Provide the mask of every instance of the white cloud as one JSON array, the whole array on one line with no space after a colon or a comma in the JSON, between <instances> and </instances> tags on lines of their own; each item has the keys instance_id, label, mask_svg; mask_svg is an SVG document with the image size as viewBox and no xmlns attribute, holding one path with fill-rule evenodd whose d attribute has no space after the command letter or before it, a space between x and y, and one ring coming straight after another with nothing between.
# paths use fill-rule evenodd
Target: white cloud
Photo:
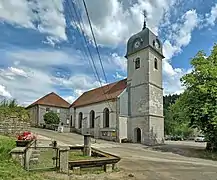
<instances>
[{"instance_id":1,"label":"white cloud","mask_svg":"<svg viewBox=\"0 0 217 180\"><path fill-rule=\"evenodd\" d=\"M115 65L117 69L122 70L120 71L126 72L127 70L127 59L125 57L121 56L120 56L116 53L112 53L111 55L111 59L109 61L113 66Z\"/></svg>"},{"instance_id":2,"label":"white cloud","mask_svg":"<svg viewBox=\"0 0 217 180\"><path fill-rule=\"evenodd\" d=\"M56 78L56 77L52 79L54 83L63 87L68 88L73 88L75 92L76 95L80 95L84 92L86 91L100 86L100 83L96 80L90 76L89 76L85 74L76 74L67 79L65 78ZM101 84L104 85L104 83Z\"/></svg>"},{"instance_id":3,"label":"white cloud","mask_svg":"<svg viewBox=\"0 0 217 180\"><path fill-rule=\"evenodd\" d=\"M165 36L169 39L165 40L165 41L163 45L163 52L166 59L170 59L175 55L178 53L180 53L183 47L187 46L190 42L192 33L198 25L201 20L199 18L196 12L196 10L189 10L180 18L181 23L176 23L172 25L172 30ZM172 42L174 43L172 45L171 41Z\"/></svg>"},{"instance_id":4,"label":"white cloud","mask_svg":"<svg viewBox=\"0 0 217 180\"><path fill-rule=\"evenodd\" d=\"M55 90L52 85L53 84L49 75L44 72L39 70L26 67L22 67L22 69L17 67L11 67L7 69L0 69L0 82L5 85L10 92L10 93L13 98L16 98L19 103L23 103L23 102L27 103L31 103L35 100L39 98L41 96L43 96L48 93ZM25 72L25 76L20 75L20 72ZM13 71L10 70L13 69Z\"/></svg>"},{"instance_id":5,"label":"white cloud","mask_svg":"<svg viewBox=\"0 0 217 180\"><path fill-rule=\"evenodd\" d=\"M131 35L138 32L138 30L142 29L143 23L143 17L142 12L145 8L148 14L147 19L149 28L157 34L158 32L158 28L162 19L164 18L164 14L169 11L170 8L174 5L175 1L173 0L160 0L162 1L157 0L151 1L153 0L139 0L135 2L130 5L130 3L127 4L124 0L107 0L106 2L99 0L94 0L90 1L86 1L87 6L90 17L96 38L98 43L102 45L115 46L121 43L125 43ZM86 19L86 26L85 31L89 37L93 37L91 35L90 29ZM85 14L83 11L83 15L85 18ZM99 6L101 8L95 8Z\"/></svg>"},{"instance_id":6,"label":"white cloud","mask_svg":"<svg viewBox=\"0 0 217 180\"><path fill-rule=\"evenodd\" d=\"M200 20L195 10L188 10L181 18L181 22L183 22L178 24L176 23L173 27L172 25L172 29L171 33L173 33L173 36L167 35L171 37L171 41L175 43L171 44L169 40L165 40L163 48L164 47L163 51L166 58L163 61L163 70L164 80L163 84L164 88L164 93L166 94L175 93L179 93L183 91L184 89L185 88L181 86L180 78L189 71L184 69L178 68L173 68L171 64L170 63L170 59L175 55L181 52L183 47L187 46L190 43L193 30L197 27L200 21Z\"/></svg>"},{"instance_id":7,"label":"white cloud","mask_svg":"<svg viewBox=\"0 0 217 180\"><path fill-rule=\"evenodd\" d=\"M191 39L191 35L192 31L196 28L199 22L200 21L196 12L196 10L191 10L187 11L182 17L182 21L183 19L184 21L183 25L179 27L178 36L177 34L176 42L179 47L185 46L189 44Z\"/></svg>"},{"instance_id":8,"label":"white cloud","mask_svg":"<svg viewBox=\"0 0 217 180\"><path fill-rule=\"evenodd\" d=\"M116 79L124 79L128 76L121 75L120 73L116 72L116 74L112 76Z\"/></svg>"},{"instance_id":9,"label":"white cloud","mask_svg":"<svg viewBox=\"0 0 217 180\"><path fill-rule=\"evenodd\" d=\"M67 66L70 65L81 65L85 63L84 61L81 61L81 53L77 52L79 51L71 50L71 54L66 52L66 51L57 50L47 49L27 50L21 49L19 50L6 52L6 57L9 59L13 59L16 65L21 64L25 64L32 67L39 67L37 68L44 67L48 67L53 65L57 66L58 65L63 65L63 64ZM72 55L73 53L73 57Z\"/></svg>"},{"instance_id":10,"label":"white cloud","mask_svg":"<svg viewBox=\"0 0 217 180\"><path fill-rule=\"evenodd\" d=\"M27 1L7 0L1 0L0 3L0 19L9 23L17 24L18 25L28 28L34 28L34 26L32 20L31 20L34 15L30 8L29 7Z\"/></svg>"},{"instance_id":11,"label":"white cloud","mask_svg":"<svg viewBox=\"0 0 217 180\"><path fill-rule=\"evenodd\" d=\"M52 35L56 36L62 40L66 40L67 39L65 31L66 24L65 19L63 12L63 4L62 0L49 0L43 1L39 0L35 3L32 3L31 5L32 9L36 9L37 11L37 18L40 22L39 26L38 27L39 31L44 33L48 33Z\"/></svg>"},{"instance_id":12,"label":"white cloud","mask_svg":"<svg viewBox=\"0 0 217 180\"><path fill-rule=\"evenodd\" d=\"M0 96L6 97L7 98L11 98L12 97L10 93L7 91L5 86L1 85L0 86Z\"/></svg>"},{"instance_id":13,"label":"white cloud","mask_svg":"<svg viewBox=\"0 0 217 180\"><path fill-rule=\"evenodd\" d=\"M66 96L68 97L63 97L67 102L72 103L77 99L73 96Z\"/></svg>"},{"instance_id":14,"label":"white cloud","mask_svg":"<svg viewBox=\"0 0 217 180\"><path fill-rule=\"evenodd\" d=\"M211 12L206 14L206 20L208 24L214 26L217 19L217 4L214 4L216 5L211 8Z\"/></svg>"},{"instance_id":15,"label":"white cloud","mask_svg":"<svg viewBox=\"0 0 217 180\"><path fill-rule=\"evenodd\" d=\"M15 75L26 77L27 77L27 73L25 72L24 71L24 70L12 67L7 68L12 72L10 73L13 73Z\"/></svg>"},{"instance_id":16,"label":"white cloud","mask_svg":"<svg viewBox=\"0 0 217 180\"><path fill-rule=\"evenodd\" d=\"M27 28L31 28L37 30L38 30L42 33L45 33L55 37L55 39L49 38L51 39L48 40L53 41L54 44L56 39L61 40L67 40L67 37L65 31L66 25L65 18L63 12L63 4L62 0L48 0L44 1L38 0L34 1L20 0L1 0L0 3L0 21L1 19L4 23L5 22L17 25L21 27ZM36 21L37 27L35 24Z\"/></svg>"},{"instance_id":17,"label":"white cloud","mask_svg":"<svg viewBox=\"0 0 217 180\"><path fill-rule=\"evenodd\" d=\"M181 51L180 47L175 46L174 44L174 46L169 42L171 41L167 40L163 43L163 53L166 58L166 59L170 59L177 53Z\"/></svg>"}]
</instances>

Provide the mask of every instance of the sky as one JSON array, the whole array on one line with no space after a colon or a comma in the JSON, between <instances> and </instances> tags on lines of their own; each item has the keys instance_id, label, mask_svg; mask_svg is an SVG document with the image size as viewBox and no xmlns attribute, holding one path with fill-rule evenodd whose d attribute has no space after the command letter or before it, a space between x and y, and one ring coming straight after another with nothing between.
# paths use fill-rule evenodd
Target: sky
<instances>
[{"instance_id":1,"label":"sky","mask_svg":"<svg viewBox=\"0 0 217 180\"><path fill-rule=\"evenodd\" d=\"M104 69L105 77L102 70L83 4L81 0L0 0L0 98L15 98L19 104L26 105L51 92L55 92L71 103L83 92L100 86L99 82L88 54L88 47L95 64L102 85L123 79L127 76L127 60L125 57L127 40L134 34L142 30L143 22L143 10L147 11L147 26L151 30L160 38L163 44L163 52L165 57L163 60L163 82L164 94L182 93L184 87L181 85L180 78L187 73L191 72L190 60L194 57L199 50L204 50L208 56L217 38L217 0L211 0L105 0L85 0ZM87 41L84 41L84 36Z\"/></svg>"}]
</instances>

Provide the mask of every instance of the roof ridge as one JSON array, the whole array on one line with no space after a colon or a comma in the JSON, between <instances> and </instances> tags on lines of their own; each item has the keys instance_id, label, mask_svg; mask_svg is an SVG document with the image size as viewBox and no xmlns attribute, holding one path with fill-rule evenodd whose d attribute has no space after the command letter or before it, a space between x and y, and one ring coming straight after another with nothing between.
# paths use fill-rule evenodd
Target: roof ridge
<instances>
[{"instance_id":1,"label":"roof ridge","mask_svg":"<svg viewBox=\"0 0 217 180\"><path fill-rule=\"evenodd\" d=\"M126 82L127 78L116 81L109 84L103 85L105 86L98 87L96 88L85 92L74 101L70 106L71 107L76 107L79 103L79 107L81 104L83 105L87 105L91 103L91 102L94 103L103 101L107 101L116 98L120 93L122 91L126 88ZM105 88L108 87L108 89ZM81 103L82 101L83 103ZM117 86L119 87L116 87Z\"/></svg>"},{"instance_id":2,"label":"roof ridge","mask_svg":"<svg viewBox=\"0 0 217 180\"><path fill-rule=\"evenodd\" d=\"M84 92L82 95L85 93L86 93L99 89L110 85L115 84L119 82L127 79L126 77L125 79L124 79L110 83L103 86L98 87ZM109 91L108 89L107 91Z\"/></svg>"},{"instance_id":3,"label":"roof ridge","mask_svg":"<svg viewBox=\"0 0 217 180\"><path fill-rule=\"evenodd\" d=\"M70 103L60 96L54 92L50 93L53 94L55 94L57 96L62 100L69 104L70 106Z\"/></svg>"},{"instance_id":4,"label":"roof ridge","mask_svg":"<svg viewBox=\"0 0 217 180\"><path fill-rule=\"evenodd\" d=\"M51 95L57 96L55 97L57 98L63 102L67 104L67 105L63 105L63 106L67 106L68 104L68 108L70 105L71 104L56 93L55 92L51 92L42 97L37 100L25 108L28 108L35 105L42 104L40 102L47 98ZM48 105L50 104L48 103L47 103Z\"/></svg>"}]
</instances>

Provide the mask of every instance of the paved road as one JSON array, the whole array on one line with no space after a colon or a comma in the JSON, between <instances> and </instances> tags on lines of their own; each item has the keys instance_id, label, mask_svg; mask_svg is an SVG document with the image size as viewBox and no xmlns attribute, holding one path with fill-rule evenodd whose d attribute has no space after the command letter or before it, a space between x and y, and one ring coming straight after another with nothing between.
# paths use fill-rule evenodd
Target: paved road
<instances>
[{"instance_id":1,"label":"paved road","mask_svg":"<svg viewBox=\"0 0 217 180\"><path fill-rule=\"evenodd\" d=\"M160 180L217 180L217 162L215 161L201 159L182 156L171 152L161 152L152 150L146 146L138 144L122 144L100 140L96 140L96 143L93 143L93 147L97 148L104 151L120 156L122 159L119 164L120 172L109 174L105 177L102 175L95 177L87 177L84 179L123 179ZM52 131L41 129L32 129L32 131L43 136L49 137L63 143L70 145L83 145L83 137L77 134L69 133L60 133ZM186 142L185 146L186 145L191 145L191 144L195 147L198 145L193 142ZM198 144L200 148L204 146L204 144ZM133 174L134 177L129 177L129 174ZM174 145L174 142L170 142L170 143Z\"/></svg>"}]
</instances>

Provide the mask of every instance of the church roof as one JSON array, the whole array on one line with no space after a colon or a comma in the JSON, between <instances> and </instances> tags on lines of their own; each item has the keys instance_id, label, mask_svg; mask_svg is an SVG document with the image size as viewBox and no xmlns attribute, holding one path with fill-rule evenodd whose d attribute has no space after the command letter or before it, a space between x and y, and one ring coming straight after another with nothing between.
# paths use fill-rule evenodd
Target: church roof
<instances>
[{"instance_id":1,"label":"church roof","mask_svg":"<svg viewBox=\"0 0 217 180\"><path fill-rule=\"evenodd\" d=\"M59 96L53 92L51 93L50 93L39 99L38 100L27 107L28 108L32 107L36 105L43 105L57 107L67 108L71 105L69 103Z\"/></svg>"},{"instance_id":2,"label":"church roof","mask_svg":"<svg viewBox=\"0 0 217 180\"><path fill-rule=\"evenodd\" d=\"M85 92L75 101L74 102L71 106L72 107L77 107L84 106L96 103L105 101L114 99L118 97L123 91L126 88L127 84L127 79L123 79L123 80L106 85L89 91Z\"/></svg>"}]
</instances>

